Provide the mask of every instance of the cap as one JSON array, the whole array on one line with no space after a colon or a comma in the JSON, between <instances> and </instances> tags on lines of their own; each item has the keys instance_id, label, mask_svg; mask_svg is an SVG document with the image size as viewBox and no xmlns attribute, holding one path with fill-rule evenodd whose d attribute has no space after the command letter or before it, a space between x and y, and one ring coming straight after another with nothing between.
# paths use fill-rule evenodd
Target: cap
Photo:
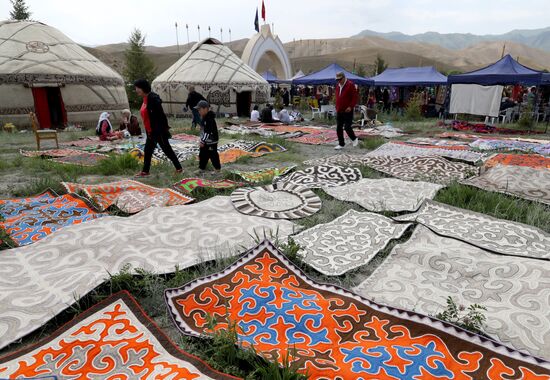
<instances>
[{"instance_id":1,"label":"cap","mask_svg":"<svg viewBox=\"0 0 550 380\"><path fill-rule=\"evenodd\" d=\"M337 80L344 78L345 76L343 72L340 72L336 73L336 79L339 79Z\"/></svg>"},{"instance_id":2,"label":"cap","mask_svg":"<svg viewBox=\"0 0 550 380\"><path fill-rule=\"evenodd\" d=\"M209 103L205 100L200 100L194 108L195 109L205 108L209 108L210 107Z\"/></svg>"}]
</instances>

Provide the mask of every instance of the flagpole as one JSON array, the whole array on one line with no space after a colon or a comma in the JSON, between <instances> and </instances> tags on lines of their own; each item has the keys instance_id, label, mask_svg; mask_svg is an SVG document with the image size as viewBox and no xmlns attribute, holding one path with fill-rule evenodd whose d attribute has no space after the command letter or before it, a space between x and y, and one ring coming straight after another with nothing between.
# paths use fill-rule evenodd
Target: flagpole
<instances>
[{"instance_id":1,"label":"flagpole","mask_svg":"<svg viewBox=\"0 0 550 380\"><path fill-rule=\"evenodd\" d=\"M231 33L231 29L229 27L229 43L233 42L232 41Z\"/></svg>"},{"instance_id":2,"label":"flagpole","mask_svg":"<svg viewBox=\"0 0 550 380\"><path fill-rule=\"evenodd\" d=\"M198 32L198 40L200 41L201 40L200 35L200 25L197 26Z\"/></svg>"},{"instance_id":3,"label":"flagpole","mask_svg":"<svg viewBox=\"0 0 550 380\"><path fill-rule=\"evenodd\" d=\"M186 31L187 35L188 45L190 44L189 31L189 27L187 23L186 25Z\"/></svg>"},{"instance_id":4,"label":"flagpole","mask_svg":"<svg viewBox=\"0 0 550 380\"><path fill-rule=\"evenodd\" d=\"M182 57L181 56L181 55L179 43L178 29L178 25L176 21L175 23L176 37L177 44L178 56Z\"/></svg>"}]
</instances>

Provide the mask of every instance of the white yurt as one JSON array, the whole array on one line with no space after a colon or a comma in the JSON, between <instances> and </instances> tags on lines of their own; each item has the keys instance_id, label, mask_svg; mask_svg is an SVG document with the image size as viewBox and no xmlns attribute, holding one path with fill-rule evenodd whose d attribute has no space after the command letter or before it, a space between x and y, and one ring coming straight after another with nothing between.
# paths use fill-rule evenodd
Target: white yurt
<instances>
[{"instance_id":1,"label":"white yurt","mask_svg":"<svg viewBox=\"0 0 550 380\"><path fill-rule=\"evenodd\" d=\"M129 106L122 77L56 29L40 22L28 21L2 21L0 25L0 125L10 121L19 127L30 125L29 112L35 112L41 128L56 128L75 123L92 125L96 123L100 112L107 111L116 115L123 109Z\"/></svg>"},{"instance_id":2,"label":"white yurt","mask_svg":"<svg viewBox=\"0 0 550 380\"><path fill-rule=\"evenodd\" d=\"M214 111L220 113L236 114L240 116L249 116L253 104L265 104L268 98L269 84L260 75L247 65L225 45L213 38L209 38L195 44L189 51L174 64L154 80L152 84L153 91L157 92L163 100L166 113L174 115L182 114L188 94L188 89L192 86L210 102Z\"/></svg>"}]
</instances>

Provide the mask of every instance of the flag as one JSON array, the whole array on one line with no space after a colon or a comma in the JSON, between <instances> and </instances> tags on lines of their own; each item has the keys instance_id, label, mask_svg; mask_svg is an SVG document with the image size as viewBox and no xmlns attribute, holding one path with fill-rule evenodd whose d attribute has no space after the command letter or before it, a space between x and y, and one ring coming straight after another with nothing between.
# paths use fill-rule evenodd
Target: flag
<instances>
[{"instance_id":1,"label":"flag","mask_svg":"<svg viewBox=\"0 0 550 380\"><path fill-rule=\"evenodd\" d=\"M266 19L266 11L265 7L264 0L262 0L262 18L264 21L265 23Z\"/></svg>"},{"instance_id":2,"label":"flag","mask_svg":"<svg viewBox=\"0 0 550 380\"><path fill-rule=\"evenodd\" d=\"M254 25L256 32L259 32L259 24L258 11L258 7L256 10L255 20L254 21Z\"/></svg>"}]
</instances>

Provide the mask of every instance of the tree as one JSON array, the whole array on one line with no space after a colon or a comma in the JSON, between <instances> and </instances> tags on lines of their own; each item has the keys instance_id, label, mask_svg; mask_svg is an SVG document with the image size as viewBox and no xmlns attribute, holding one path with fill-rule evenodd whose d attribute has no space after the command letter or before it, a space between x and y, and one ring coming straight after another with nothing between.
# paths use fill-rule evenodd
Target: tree
<instances>
[{"instance_id":1,"label":"tree","mask_svg":"<svg viewBox=\"0 0 550 380\"><path fill-rule=\"evenodd\" d=\"M380 54L377 54L376 61L375 59L374 65L374 69L373 76L377 75L383 72L388 66L385 61Z\"/></svg>"},{"instance_id":2,"label":"tree","mask_svg":"<svg viewBox=\"0 0 550 380\"><path fill-rule=\"evenodd\" d=\"M359 64L356 73L356 75L363 77L365 77L367 76L367 72L365 66L363 64Z\"/></svg>"},{"instance_id":3,"label":"tree","mask_svg":"<svg viewBox=\"0 0 550 380\"><path fill-rule=\"evenodd\" d=\"M138 79L145 79L150 82L155 78L156 72L156 68L151 58L145 53L145 37L139 29L134 29L132 32L128 41L129 45L125 52L125 63L124 76L127 83L126 88L130 105L134 107L139 107L141 104L141 99L138 98L134 90L133 83Z\"/></svg>"},{"instance_id":4,"label":"tree","mask_svg":"<svg viewBox=\"0 0 550 380\"><path fill-rule=\"evenodd\" d=\"M13 8L10 12L10 18L13 20L23 21L28 20L30 19L31 13L29 10L28 6L26 5L25 0L11 0L11 5L12 3Z\"/></svg>"}]
</instances>

